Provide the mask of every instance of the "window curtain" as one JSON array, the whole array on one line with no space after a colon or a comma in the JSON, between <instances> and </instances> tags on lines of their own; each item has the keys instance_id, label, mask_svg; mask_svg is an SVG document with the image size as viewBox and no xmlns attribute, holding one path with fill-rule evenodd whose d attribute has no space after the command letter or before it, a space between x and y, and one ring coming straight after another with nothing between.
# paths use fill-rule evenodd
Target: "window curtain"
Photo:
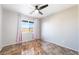
<instances>
[{"instance_id":1,"label":"window curtain","mask_svg":"<svg viewBox=\"0 0 79 59\"><path fill-rule=\"evenodd\" d=\"M33 30L33 39L40 39L40 20L38 19L34 19L34 23Z\"/></svg>"},{"instance_id":2,"label":"window curtain","mask_svg":"<svg viewBox=\"0 0 79 59\"><path fill-rule=\"evenodd\" d=\"M17 28L16 39L17 44L18 43L22 42L22 37L21 26L21 15L18 14L17 24Z\"/></svg>"}]
</instances>

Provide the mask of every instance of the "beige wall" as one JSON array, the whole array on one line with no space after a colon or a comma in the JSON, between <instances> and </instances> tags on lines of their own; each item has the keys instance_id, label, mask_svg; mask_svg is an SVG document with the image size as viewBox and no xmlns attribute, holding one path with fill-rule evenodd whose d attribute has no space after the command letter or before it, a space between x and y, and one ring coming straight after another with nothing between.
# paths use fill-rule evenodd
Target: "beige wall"
<instances>
[{"instance_id":1,"label":"beige wall","mask_svg":"<svg viewBox=\"0 0 79 59\"><path fill-rule=\"evenodd\" d=\"M70 8L55 14L45 18L46 19L42 19L41 23L42 21L41 28L41 32L42 30L41 35L42 39L43 39L50 42L63 46L74 50L78 51L78 42L79 44L78 39L79 41L78 36L78 27L77 23L78 25L77 20L78 22L77 15L78 17L77 12L78 14L77 10L77 6L72 7Z\"/></svg>"}]
</instances>

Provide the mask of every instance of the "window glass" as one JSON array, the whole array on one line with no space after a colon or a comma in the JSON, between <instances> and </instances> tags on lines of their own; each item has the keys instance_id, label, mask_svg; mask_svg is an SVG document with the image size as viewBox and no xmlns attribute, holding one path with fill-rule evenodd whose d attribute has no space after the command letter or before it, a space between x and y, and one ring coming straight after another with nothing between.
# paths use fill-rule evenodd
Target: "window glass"
<instances>
[{"instance_id":1,"label":"window glass","mask_svg":"<svg viewBox=\"0 0 79 59\"><path fill-rule=\"evenodd\" d=\"M23 20L21 23L22 32L33 32L33 23L35 22L31 21L27 21Z\"/></svg>"}]
</instances>

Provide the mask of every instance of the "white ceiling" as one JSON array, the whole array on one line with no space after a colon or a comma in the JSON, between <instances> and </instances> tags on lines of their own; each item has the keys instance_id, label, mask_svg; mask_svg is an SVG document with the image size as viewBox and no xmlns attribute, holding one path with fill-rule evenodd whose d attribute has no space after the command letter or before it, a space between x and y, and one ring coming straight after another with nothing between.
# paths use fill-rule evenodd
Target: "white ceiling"
<instances>
[{"instance_id":1,"label":"white ceiling","mask_svg":"<svg viewBox=\"0 0 79 59\"><path fill-rule=\"evenodd\" d=\"M43 15L38 14L40 13L36 13L30 14L30 11L31 13L34 9L34 4L4 4L1 6L5 9L11 10L22 14L26 15L30 17L38 18L42 18L48 16L52 14L54 14L58 12L66 9L75 5L69 4L49 4L47 8L46 6L46 8L41 10L41 13L42 11Z\"/></svg>"}]
</instances>

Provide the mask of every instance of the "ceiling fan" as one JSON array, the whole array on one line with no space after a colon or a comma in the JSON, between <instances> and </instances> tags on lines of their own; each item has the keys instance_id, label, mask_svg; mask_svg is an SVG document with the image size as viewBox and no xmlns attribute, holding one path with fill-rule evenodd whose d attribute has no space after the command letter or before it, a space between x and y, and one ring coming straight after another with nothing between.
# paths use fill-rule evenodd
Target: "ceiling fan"
<instances>
[{"instance_id":1,"label":"ceiling fan","mask_svg":"<svg viewBox=\"0 0 79 59\"><path fill-rule=\"evenodd\" d=\"M48 4L47 4L40 6L39 7L40 4L36 5L35 6L34 12L33 10L31 13L31 14L35 12L37 10L39 14L43 15L43 14L40 10L44 9L44 8L48 7Z\"/></svg>"}]
</instances>

